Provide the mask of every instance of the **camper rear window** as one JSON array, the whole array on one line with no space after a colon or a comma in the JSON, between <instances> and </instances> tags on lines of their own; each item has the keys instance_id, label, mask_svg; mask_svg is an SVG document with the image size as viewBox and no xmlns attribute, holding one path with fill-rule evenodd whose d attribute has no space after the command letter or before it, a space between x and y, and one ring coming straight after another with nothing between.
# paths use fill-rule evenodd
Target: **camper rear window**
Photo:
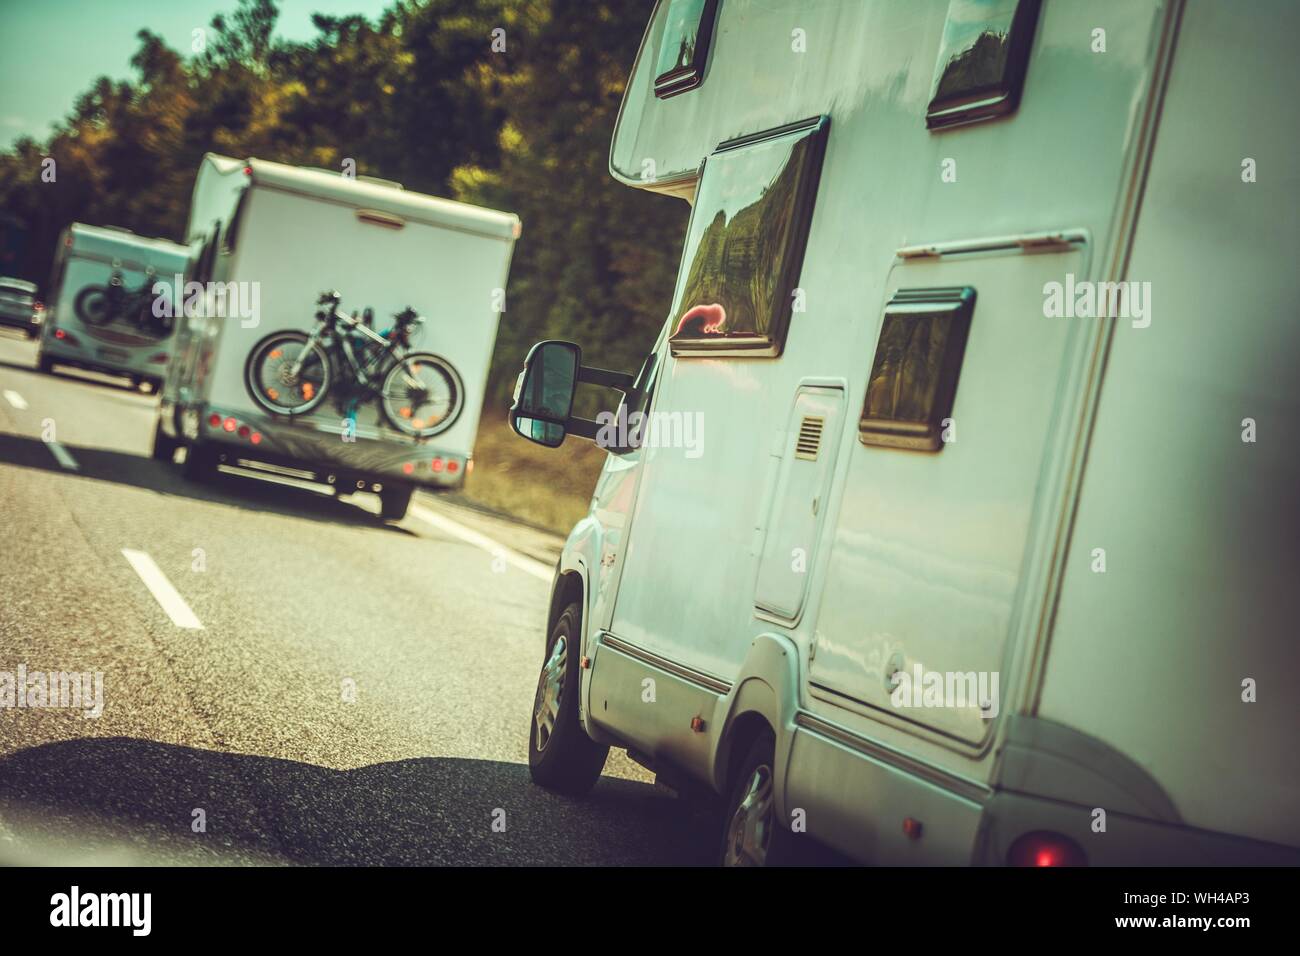
<instances>
[{"instance_id":1,"label":"camper rear window","mask_svg":"<svg viewBox=\"0 0 1300 956\"><path fill-rule=\"evenodd\" d=\"M669 341L673 354L777 356L783 348L792 312L797 307L796 290L815 199L829 119L822 117L722 144L705 162L691 219L673 307L674 329Z\"/></svg>"},{"instance_id":2,"label":"camper rear window","mask_svg":"<svg viewBox=\"0 0 1300 956\"><path fill-rule=\"evenodd\" d=\"M940 451L944 444L943 432L951 414L975 299L975 290L969 287L946 287L929 289L899 290L886 307L870 374L858 435L863 444L928 451Z\"/></svg>"},{"instance_id":3,"label":"camper rear window","mask_svg":"<svg viewBox=\"0 0 1300 956\"><path fill-rule=\"evenodd\" d=\"M655 96L665 98L685 92L702 84L719 0L666 0L665 27L656 62Z\"/></svg>"},{"instance_id":4,"label":"camper rear window","mask_svg":"<svg viewBox=\"0 0 1300 956\"><path fill-rule=\"evenodd\" d=\"M927 127L933 129L972 122L1012 112L1018 105L1038 14L1039 0L951 0L934 77L933 94L927 110Z\"/></svg>"}]
</instances>

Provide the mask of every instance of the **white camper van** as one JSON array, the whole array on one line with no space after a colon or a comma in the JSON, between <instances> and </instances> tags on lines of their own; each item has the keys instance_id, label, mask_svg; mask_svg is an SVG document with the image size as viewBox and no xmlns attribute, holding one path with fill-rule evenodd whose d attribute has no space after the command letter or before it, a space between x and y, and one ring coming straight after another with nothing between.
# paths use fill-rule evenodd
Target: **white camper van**
<instances>
[{"instance_id":1,"label":"white camper van","mask_svg":"<svg viewBox=\"0 0 1300 956\"><path fill-rule=\"evenodd\" d=\"M143 384L155 391L161 383L170 357L175 326L169 299L175 276L185 271L189 255L188 248L166 240L143 237L121 227L97 227L74 222L61 233L47 293L48 311L41 330L37 356L39 370L50 373L56 364L129 377L136 388Z\"/></svg>"},{"instance_id":2,"label":"white camper van","mask_svg":"<svg viewBox=\"0 0 1300 956\"><path fill-rule=\"evenodd\" d=\"M1299 648L1293 614L1300 546L1294 523L1300 475L1294 360L1300 349L1294 110L1300 6L1285 2L874 0L774 3L758 0L660 0L646 31L613 138L609 171L626 185L681 197L694 207L673 302L659 342L636 377L583 368L577 346L543 342L530 353L511 414L518 432L543 444L601 435L604 422L570 418L574 381L616 387L641 440L614 439L588 515L572 531L557 570L530 736L530 767L538 783L576 793L592 785L612 744L669 777L706 784L725 799L720 860L775 863L809 835L862 861L886 864L1294 864L1300 860Z\"/></svg>"},{"instance_id":3,"label":"white camper van","mask_svg":"<svg viewBox=\"0 0 1300 956\"><path fill-rule=\"evenodd\" d=\"M186 444L185 474L198 478L223 462L330 485L339 491L378 491L385 518L401 518L415 487L459 488L471 465L474 440L519 220L516 216L405 191L398 184L251 159L244 161L208 154L195 184L187 234L197 251L180 316L176 359L168 370L156 430L155 457L170 459L178 444Z\"/></svg>"}]
</instances>

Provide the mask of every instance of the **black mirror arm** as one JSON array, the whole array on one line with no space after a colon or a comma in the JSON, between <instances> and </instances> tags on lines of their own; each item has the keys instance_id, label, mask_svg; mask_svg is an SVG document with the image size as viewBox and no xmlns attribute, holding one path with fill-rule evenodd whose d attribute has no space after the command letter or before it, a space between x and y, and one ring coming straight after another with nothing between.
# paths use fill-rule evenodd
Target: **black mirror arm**
<instances>
[{"instance_id":1,"label":"black mirror arm","mask_svg":"<svg viewBox=\"0 0 1300 956\"><path fill-rule=\"evenodd\" d=\"M578 369L577 382L611 388L626 392L630 390L635 382L635 377L631 374L585 366Z\"/></svg>"},{"instance_id":2,"label":"black mirror arm","mask_svg":"<svg viewBox=\"0 0 1300 956\"><path fill-rule=\"evenodd\" d=\"M593 441L597 439L600 431L604 426L593 420L574 417L570 417L564 423L566 432L571 435Z\"/></svg>"}]
</instances>

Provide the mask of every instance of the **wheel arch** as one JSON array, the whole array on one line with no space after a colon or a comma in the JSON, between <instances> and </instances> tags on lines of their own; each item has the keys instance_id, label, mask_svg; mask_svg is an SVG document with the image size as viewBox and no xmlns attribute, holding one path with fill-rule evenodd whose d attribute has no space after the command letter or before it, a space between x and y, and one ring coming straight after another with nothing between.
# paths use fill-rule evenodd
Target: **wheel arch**
<instances>
[{"instance_id":1,"label":"wheel arch","mask_svg":"<svg viewBox=\"0 0 1300 956\"><path fill-rule=\"evenodd\" d=\"M736 768L743 760L754 740L764 732L771 733L774 741L774 771L777 782L778 806L784 810L784 781L798 704L799 652L788 636L768 633L758 636L751 645L737 682L723 703L725 716L717 740L713 764L713 786L721 794L729 792Z\"/></svg>"},{"instance_id":2,"label":"wheel arch","mask_svg":"<svg viewBox=\"0 0 1300 956\"><path fill-rule=\"evenodd\" d=\"M587 611L585 578L581 570L576 568L564 569L561 563L557 564L543 638L544 647L558 619L568 605L575 602L579 604L582 617L580 622L585 642Z\"/></svg>"}]
</instances>

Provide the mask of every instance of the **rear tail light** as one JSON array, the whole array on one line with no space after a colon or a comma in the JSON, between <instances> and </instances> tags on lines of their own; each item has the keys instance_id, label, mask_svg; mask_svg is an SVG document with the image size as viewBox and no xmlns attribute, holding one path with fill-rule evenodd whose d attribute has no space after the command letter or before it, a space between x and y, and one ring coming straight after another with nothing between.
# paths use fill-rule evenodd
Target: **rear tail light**
<instances>
[{"instance_id":1,"label":"rear tail light","mask_svg":"<svg viewBox=\"0 0 1300 956\"><path fill-rule=\"evenodd\" d=\"M430 464L431 470L434 472L441 472L444 467L444 461L439 457L435 457Z\"/></svg>"},{"instance_id":2,"label":"rear tail light","mask_svg":"<svg viewBox=\"0 0 1300 956\"><path fill-rule=\"evenodd\" d=\"M219 413L213 412L208 416L207 421L210 427L223 430L228 433L236 434L239 438L247 440L254 445L259 445L263 439L263 435L247 424L241 423L233 417L222 417Z\"/></svg>"},{"instance_id":3,"label":"rear tail light","mask_svg":"<svg viewBox=\"0 0 1300 956\"><path fill-rule=\"evenodd\" d=\"M450 473L456 473L459 469L459 463L454 460L449 460L447 463L447 471Z\"/></svg>"},{"instance_id":4,"label":"rear tail light","mask_svg":"<svg viewBox=\"0 0 1300 956\"><path fill-rule=\"evenodd\" d=\"M1023 867L1060 867L1087 866L1085 853L1074 841L1061 834L1049 831L1034 831L1022 835L1014 841L1008 853L1008 865Z\"/></svg>"},{"instance_id":5,"label":"rear tail light","mask_svg":"<svg viewBox=\"0 0 1300 956\"><path fill-rule=\"evenodd\" d=\"M404 473L408 475L412 474L414 470L414 464L410 462L405 462L402 467Z\"/></svg>"}]
</instances>

